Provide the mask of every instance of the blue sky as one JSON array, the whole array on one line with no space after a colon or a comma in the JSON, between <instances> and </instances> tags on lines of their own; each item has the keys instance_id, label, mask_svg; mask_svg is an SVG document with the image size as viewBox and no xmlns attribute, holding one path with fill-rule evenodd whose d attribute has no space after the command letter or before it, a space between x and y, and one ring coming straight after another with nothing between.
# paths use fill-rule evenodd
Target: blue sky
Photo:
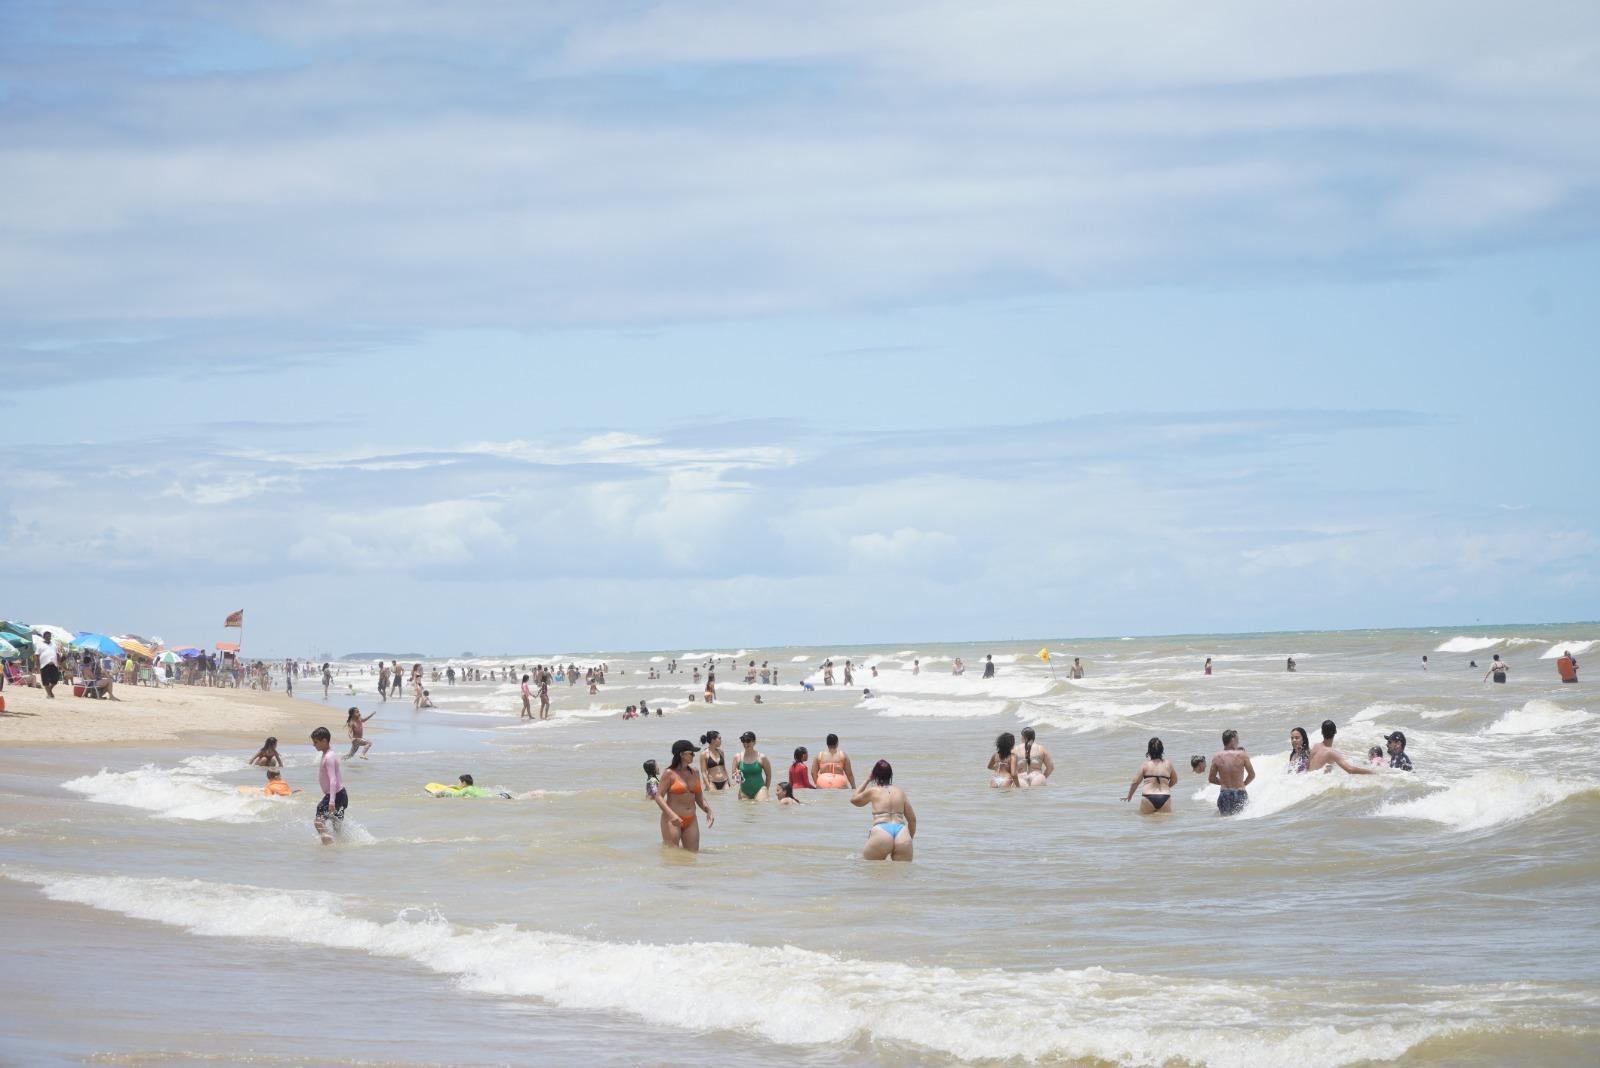
<instances>
[{"instance_id":1,"label":"blue sky","mask_svg":"<svg viewBox=\"0 0 1600 1068\"><path fill-rule=\"evenodd\" d=\"M0 7L0 409L14 461L0 475L0 548L9 562L0 615L207 642L225 612L246 607L253 648L289 653L370 648L542 650L883 642L1593 618L1600 571L1593 418L1600 332L1600 11L1591 4L1377 3L1172 3L150 4L22 3Z\"/></svg>"}]
</instances>

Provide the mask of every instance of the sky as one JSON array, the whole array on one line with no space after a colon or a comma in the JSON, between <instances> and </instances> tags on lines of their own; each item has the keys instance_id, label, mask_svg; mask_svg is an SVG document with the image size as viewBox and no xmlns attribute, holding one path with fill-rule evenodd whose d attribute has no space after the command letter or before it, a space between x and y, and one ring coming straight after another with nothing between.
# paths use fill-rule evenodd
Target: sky
<instances>
[{"instance_id":1,"label":"sky","mask_svg":"<svg viewBox=\"0 0 1600 1068\"><path fill-rule=\"evenodd\" d=\"M988 2L423 3L419 2L12 3L0 5L0 408L11 460L0 472L0 616L209 645L229 611L246 609L246 653L307 656L358 650L561 652L1478 624L1595 619L1600 577L1594 407L1600 360L1600 11L1593 3Z\"/></svg>"}]
</instances>

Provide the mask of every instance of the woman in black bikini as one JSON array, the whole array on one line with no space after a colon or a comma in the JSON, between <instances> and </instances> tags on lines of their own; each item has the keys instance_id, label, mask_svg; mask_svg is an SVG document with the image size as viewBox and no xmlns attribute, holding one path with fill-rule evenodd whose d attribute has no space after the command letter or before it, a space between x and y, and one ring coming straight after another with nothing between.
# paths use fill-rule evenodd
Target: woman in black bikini
<instances>
[{"instance_id":1,"label":"woman in black bikini","mask_svg":"<svg viewBox=\"0 0 1600 1068\"><path fill-rule=\"evenodd\" d=\"M1172 812L1171 792L1178 779L1172 764L1164 758L1164 746L1160 738L1151 738L1147 748L1147 758L1132 781L1124 801L1130 800L1137 788L1141 793L1140 815Z\"/></svg>"},{"instance_id":2,"label":"woman in black bikini","mask_svg":"<svg viewBox=\"0 0 1600 1068\"><path fill-rule=\"evenodd\" d=\"M726 789L730 782L726 767L726 759L721 747L720 732L712 730L704 734L700 740L704 748L699 757L700 770L705 780L713 789L718 791Z\"/></svg>"}]
</instances>

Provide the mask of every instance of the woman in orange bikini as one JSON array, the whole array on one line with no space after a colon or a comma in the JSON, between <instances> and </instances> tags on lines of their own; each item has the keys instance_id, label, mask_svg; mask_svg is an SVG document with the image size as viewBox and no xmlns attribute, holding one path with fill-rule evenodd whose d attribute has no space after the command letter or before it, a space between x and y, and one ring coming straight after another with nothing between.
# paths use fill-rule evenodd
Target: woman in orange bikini
<instances>
[{"instance_id":1,"label":"woman in orange bikini","mask_svg":"<svg viewBox=\"0 0 1600 1068\"><path fill-rule=\"evenodd\" d=\"M699 852L700 830L695 811L697 807L706 813L708 827L714 825L714 815L705 799L701 777L693 765L693 754L699 750L688 739L673 742L671 766L662 774L655 800L661 812L660 828L664 845L680 847L691 852Z\"/></svg>"},{"instance_id":2,"label":"woman in orange bikini","mask_svg":"<svg viewBox=\"0 0 1600 1068\"><path fill-rule=\"evenodd\" d=\"M812 771L812 780L817 789L834 789L855 788L855 782L849 755L840 749L838 735L830 733L826 738L826 749L819 752L813 760Z\"/></svg>"}]
</instances>

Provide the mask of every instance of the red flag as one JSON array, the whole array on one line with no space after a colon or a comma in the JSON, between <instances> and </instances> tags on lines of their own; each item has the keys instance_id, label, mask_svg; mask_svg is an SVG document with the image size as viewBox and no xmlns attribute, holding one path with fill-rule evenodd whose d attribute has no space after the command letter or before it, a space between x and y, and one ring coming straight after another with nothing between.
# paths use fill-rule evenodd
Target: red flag
<instances>
[{"instance_id":1,"label":"red flag","mask_svg":"<svg viewBox=\"0 0 1600 1068\"><path fill-rule=\"evenodd\" d=\"M237 627L242 629L243 621L243 610L241 609L228 615L223 625L225 627Z\"/></svg>"}]
</instances>

